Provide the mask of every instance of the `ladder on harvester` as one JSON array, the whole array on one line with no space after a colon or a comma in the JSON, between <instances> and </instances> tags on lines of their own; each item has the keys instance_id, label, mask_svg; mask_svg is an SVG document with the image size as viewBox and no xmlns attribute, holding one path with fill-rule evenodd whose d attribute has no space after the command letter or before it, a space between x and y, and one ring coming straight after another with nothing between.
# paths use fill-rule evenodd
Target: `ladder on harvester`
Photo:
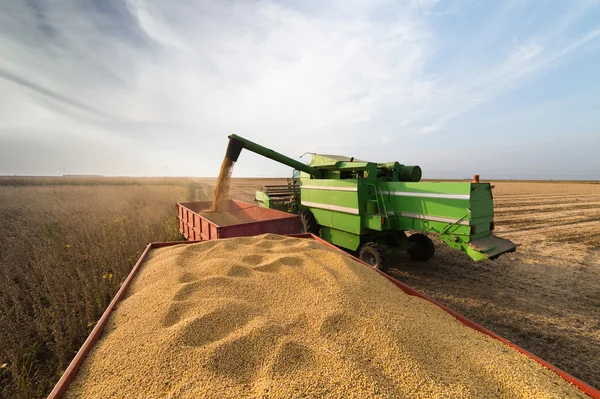
<instances>
[{"instance_id":1,"label":"ladder on harvester","mask_svg":"<svg viewBox=\"0 0 600 399\"><path fill-rule=\"evenodd\" d=\"M367 186L372 186L375 194L375 200L365 200L368 202L375 202L377 206L378 213L385 221L390 226L394 226L396 221L396 215L394 211L387 211L386 203L383 191L382 190L378 190L376 184L367 184ZM389 191L388 196L389 198Z\"/></svg>"}]
</instances>

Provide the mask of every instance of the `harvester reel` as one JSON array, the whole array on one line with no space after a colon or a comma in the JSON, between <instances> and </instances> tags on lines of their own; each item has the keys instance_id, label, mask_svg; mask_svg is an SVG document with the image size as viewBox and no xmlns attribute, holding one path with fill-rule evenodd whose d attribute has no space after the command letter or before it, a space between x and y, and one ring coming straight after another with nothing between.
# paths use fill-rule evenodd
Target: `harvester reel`
<instances>
[{"instance_id":1,"label":"harvester reel","mask_svg":"<svg viewBox=\"0 0 600 399\"><path fill-rule=\"evenodd\" d=\"M320 227L311 211L307 209L302 209L299 214L301 226L301 233L309 233L318 236L320 235Z\"/></svg>"},{"instance_id":2,"label":"harvester reel","mask_svg":"<svg viewBox=\"0 0 600 399\"><path fill-rule=\"evenodd\" d=\"M387 254L386 247L376 243L372 242L366 244L362 246L359 253L359 257L362 261L378 270L383 272L387 272L388 268L387 259Z\"/></svg>"},{"instance_id":3,"label":"harvester reel","mask_svg":"<svg viewBox=\"0 0 600 399\"><path fill-rule=\"evenodd\" d=\"M435 251L435 247L433 241L426 235L419 233L410 235L407 240L414 245L406 251L412 260L423 262L428 261L434 256Z\"/></svg>"}]
</instances>

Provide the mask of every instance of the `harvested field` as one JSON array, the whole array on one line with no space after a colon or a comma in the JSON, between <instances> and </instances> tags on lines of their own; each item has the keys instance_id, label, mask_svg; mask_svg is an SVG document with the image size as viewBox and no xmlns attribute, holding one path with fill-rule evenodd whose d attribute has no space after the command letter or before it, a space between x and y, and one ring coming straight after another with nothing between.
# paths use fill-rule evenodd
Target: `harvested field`
<instances>
[{"instance_id":1,"label":"harvested field","mask_svg":"<svg viewBox=\"0 0 600 399\"><path fill-rule=\"evenodd\" d=\"M67 398L110 398L133 397L155 398L326 397L353 398L382 397L395 398L470 397L553 398L586 397L580 391L534 361L493 339L467 327L431 303L405 294L376 272L317 242L271 235L230 239L155 250L140 271L125 298L111 317L103 337L94 347L67 394Z\"/></svg>"},{"instance_id":2,"label":"harvested field","mask_svg":"<svg viewBox=\"0 0 600 399\"><path fill-rule=\"evenodd\" d=\"M476 262L436 241L436 256L429 262L424 264L412 261L404 254L398 255L390 272L392 276L430 296L469 318L590 384L600 389L600 274L600 184L571 182L493 182L496 213L496 234L521 244L516 253L503 256L492 262ZM266 184L285 184L285 179L232 179L231 198L252 202L255 190ZM215 179L205 179L198 183L209 190L213 187Z\"/></svg>"}]
</instances>

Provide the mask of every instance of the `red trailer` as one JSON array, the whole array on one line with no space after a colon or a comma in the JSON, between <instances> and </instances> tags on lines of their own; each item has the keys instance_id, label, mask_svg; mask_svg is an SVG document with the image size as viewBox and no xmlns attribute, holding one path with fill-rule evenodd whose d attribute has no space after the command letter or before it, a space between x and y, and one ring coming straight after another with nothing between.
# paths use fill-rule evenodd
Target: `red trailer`
<instances>
[{"instance_id":1,"label":"red trailer","mask_svg":"<svg viewBox=\"0 0 600 399\"><path fill-rule=\"evenodd\" d=\"M212 201L186 202L177 204L178 212L179 230L186 239L193 241L198 241L245 236L253 236L267 233L282 234L296 234L300 232L300 224L298 216L293 214L276 210L260 207L256 205L236 200L230 200L225 204L221 206L218 212L206 212L212 207Z\"/></svg>"},{"instance_id":2,"label":"red trailer","mask_svg":"<svg viewBox=\"0 0 600 399\"><path fill-rule=\"evenodd\" d=\"M149 244L96 325L50 394L48 399L57 399L62 397L75 377L80 367L97 340L101 337L103 329L108 321L112 312L124 297L130 284L144 263L148 255L153 249L175 245L185 245L192 244L199 241L189 241L185 242L162 242ZM498 340L504 344L513 348L536 361L545 367L557 373L560 377L569 382L594 399L600 399L600 391L596 389L520 347L479 325L410 287L373 268L407 294L422 298L436 305L467 326ZM339 251L365 266L371 268L367 264L314 235L308 234L291 234L291 236L316 240ZM189 212L196 213L185 206L192 203L177 204L180 212L183 207ZM188 226L182 220L181 216L186 214L180 214L180 226ZM196 208L193 204L192 209L205 209L203 204ZM235 200L236 205L245 204ZM208 240L216 237L206 235ZM215 226L218 227L236 227L234 226ZM229 232L229 228L226 228L224 232ZM204 230L205 234L212 230Z\"/></svg>"}]
</instances>

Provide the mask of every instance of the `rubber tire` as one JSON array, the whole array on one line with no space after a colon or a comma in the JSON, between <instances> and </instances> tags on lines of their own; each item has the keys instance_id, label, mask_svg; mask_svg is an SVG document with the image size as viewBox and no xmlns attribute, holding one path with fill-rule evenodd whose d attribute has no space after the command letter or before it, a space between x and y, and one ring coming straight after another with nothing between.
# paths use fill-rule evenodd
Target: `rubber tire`
<instances>
[{"instance_id":1,"label":"rubber tire","mask_svg":"<svg viewBox=\"0 0 600 399\"><path fill-rule=\"evenodd\" d=\"M413 247L408 249L407 252L410 258L415 261L424 262L429 261L434 256L435 252L435 247L433 241L426 235L419 233L412 235L408 237L408 241L417 244Z\"/></svg>"},{"instance_id":2,"label":"rubber tire","mask_svg":"<svg viewBox=\"0 0 600 399\"><path fill-rule=\"evenodd\" d=\"M387 272L388 268L389 268L386 249L385 246L372 242L363 245L359 252L359 258L364 262L370 266L374 268L383 272Z\"/></svg>"},{"instance_id":3,"label":"rubber tire","mask_svg":"<svg viewBox=\"0 0 600 399\"><path fill-rule=\"evenodd\" d=\"M310 210L306 209L302 209L299 214L300 220L300 227L301 233L309 233L318 236L320 235L320 227L316 221L314 214Z\"/></svg>"}]
</instances>

